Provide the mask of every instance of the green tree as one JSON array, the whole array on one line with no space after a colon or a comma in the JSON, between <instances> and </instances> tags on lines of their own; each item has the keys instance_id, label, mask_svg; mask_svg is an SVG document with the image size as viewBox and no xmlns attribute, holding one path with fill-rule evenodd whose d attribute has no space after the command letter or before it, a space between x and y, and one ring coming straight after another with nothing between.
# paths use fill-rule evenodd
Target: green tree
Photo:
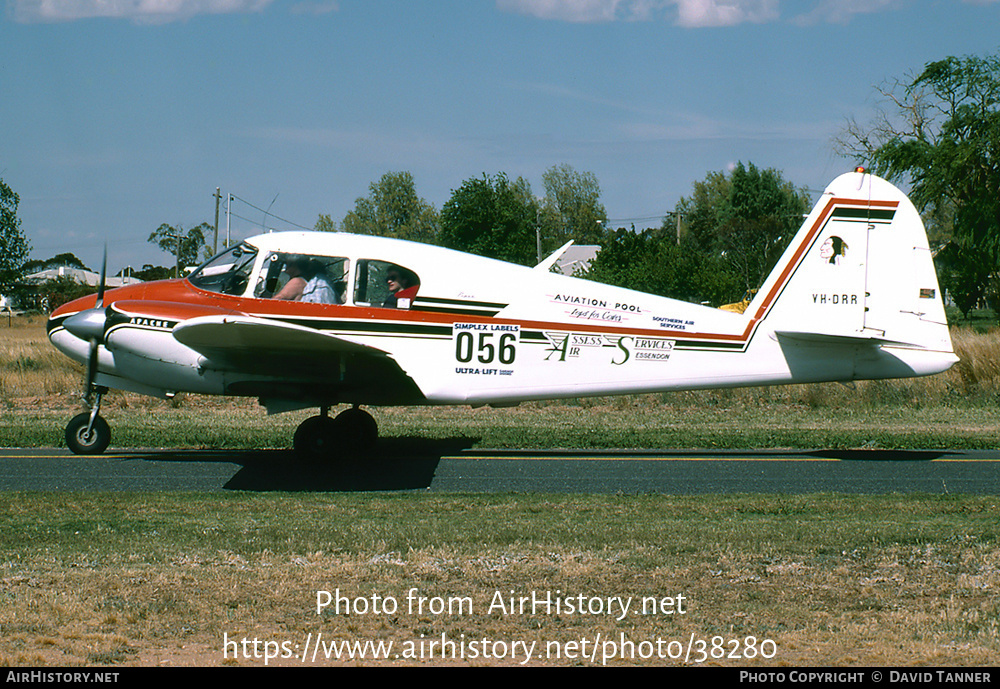
<instances>
[{"instance_id":1,"label":"green tree","mask_svg":"<svg viewBox=\"0 0 1000 689\"><path fill-rule=\"evenodd\" d=\"M801 223L809 204L806 194L783 180L779 172L739 163L730 174L710 172L703 181L695 183L692 196L681 200L659 230L631 231L620 229L606 238L586 277L604 282L686 301L718 305L739 300L746 290L760 287ZM678 245L675 221L677 213L685 220L682 241Z\"/></svg>"},{"instance_id":2,"label":"green tree","mask_svg":"<svg viewBox=\"0 0 1000 689\"><path fill-rule=\"evenodd\" d=\"M601 250L592 262L584 278L690 302L720 304L729 300L730 295L739 290L736 276L729 270L720 257L704 252L695 251L677 245L672 235L666 235L656 230L647 229L639 232L622 228L607 235Z\"/></svg>"},{"instance_id":3,"label":"green tree","mask_svg":"<svg viewBox=\"0 0 1000 689\"><path fill-rule=\"evenodd\" d=\"M383 236L427 243L433 243L436 239L439 221L438 214L435 208L417 195L413 178L409 172L387 172L376 182L371 183L369 196L358 198L354 210L347 213L342 223L343 232Z\"/></svg>"},{"instance_id":4,"label":"green tree","mask_svg":"<svg viewBox=\"0 0 1000 689\"><path fill-rule=\"evenodd\" d=\"M24 272L28 274L52 268L63 266L71 267L89 271L90 269L77 257L73 254L67 252L58 254L46 260L32 260L25 263Z\"/></svg>"},{"instance_id":5,"label":"green tree","mask_svg":"<svg viewBox=\"0 0 1000 689\"><path fill-rule=\"evenodd\" d=\"M693 195L680 201L675 209L685 220L686 237L685 248L718 259L735 280L723 280L737 289L726 300L735 301L746 291L761 286L799 227L810 206L808 195L784 180L780 172L773 169L761 170L752 163L744 165L741 161L728 176L719 172L710 172L704 181L696 183ZM665 236L675 233L671 219L664 222L662 231Z\"/></svg>"},{"instance_id":6,"label":"green tree","mask_svg":"<svg viewBox=\"0 0 1000 689\"><path fill-rule=\"evenodd\" d=\"M324 214L320 214L314 227L314 231L333 232L337 231L336 224L332 219L330 215Z\"/></svg>"},{"instance_id":7,"label":"green tree","mask_svg":"<svg viewBox=\"0 0 1000 689\"><path fill-rule=\"evenodd\" d=\"M30 245L21 228L21 219L16 215L20 199L18 195L0 178L0 289L7 290L21 277L24 265L30 252Z\"/></svg>"},{"instance_id":8,"label":"green tree","mask_svg":"<svg viewBox=\"0 0 1000 689\"><path fill-rule=\"evenodd\" d=\"M969 317L970 312L986 295L992 272L989 263L984 261L980 252L966 249L963 245L957 242L947 242L935 256L936 268L941 286L945 289L965 318Z\"/></svg>"},{"instance_id":9,"label":"green tree","mask_svg":"<svg viewBox=\"0 0 1000 689\"><path fill-rule=\"evenodd\" d=\"M196 265L201 262L202 257L207 258L206 234L213 231L213 227L206 222L186 230L180 224L176 227L163 223L148 238L149 242L155 244L164 251L175 256L176 265L175 276L179 275L184 267Z\"/></svg>"},{"instance_id":10,"label":"green tree","mask_svg":"<svg viewBox=\"0 0 1000 689\"><path fill-rule=\"evenodd\" d=\"M559 165L551 168L543 174L545 197L541 211L542 235L546 244L545 250L553 250L571 239L578 244L600 244L605 239L607 219L605 208L600 202L600 188L596 176L590 172L578 172L568 165Z\"/></svg>"},{"instance_id":11,"label":"green tree","mask_svg":"<svg viewBox=\"0 0 1000 689\"><path fill-rule=\"evenodd\" d=\"M137 270L133 272L133 276L138 279L145 282L168 279L173 276L173 269L160 266L154 266L151 264L144 264L141 270Z\"/></svg>"},{"instance_id":12,"label":"green tree","mask_svg":"<svg viewBox=\"0 0 1000 689\"><path fill-rule=\"evenodd\" d=\"M981 57L950 57L927 64L918 76L895 81L879 89L883 103L873 123L864 127L851 119L836 142L841 152L865 162L874 172L894 181L910 182L910 198L929 221L938 243L953 247L939 253L938 271L953 297L968 305L980 284L994 309L1000 307L1000 174L1000 55Z\"/></svg>"},{"instance_id":13,"label":"green tree","mask_svg":"<svg viewBox=\"0 0 1000 689\"><path fill-rule=\"evenodd\" d=\"M536 261L536 225L539 208L527 180L519 178L512 183L503 172L494 177L486 176L466 180L442 208L439 243L444 246L480 255L526 265L534 265Z\"/></svg>"},{"instance_id":14,"label":"green tree","mask_svg":"<svg viewBox=\"0 0 1000 689\"><path fill-rule=\"evenodd\" d=\"M75 281L71 276L58 276L43 283L40 288L40 293L49 312L70 301L94 293L95 287Z\"/></svg>"}]
</instances>

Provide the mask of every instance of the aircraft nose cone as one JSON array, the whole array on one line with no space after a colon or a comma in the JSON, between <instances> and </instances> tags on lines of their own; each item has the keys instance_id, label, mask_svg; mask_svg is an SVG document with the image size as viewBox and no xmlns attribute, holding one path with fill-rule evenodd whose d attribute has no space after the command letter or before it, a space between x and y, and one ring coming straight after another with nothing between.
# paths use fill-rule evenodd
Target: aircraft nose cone
<instances>
[{"instance_id":1,"label":"aircraft nose cone","mask_svg":"<svg viewBox=\"0 0 1000 689\"><path fill-rule=\"evenodd\" d=\"M102 341L106 322L106 312L104 308L92 308L67 317L63 324L64 328L75 336L83 340L93 340Z\"/></svg>"}]
</instances>

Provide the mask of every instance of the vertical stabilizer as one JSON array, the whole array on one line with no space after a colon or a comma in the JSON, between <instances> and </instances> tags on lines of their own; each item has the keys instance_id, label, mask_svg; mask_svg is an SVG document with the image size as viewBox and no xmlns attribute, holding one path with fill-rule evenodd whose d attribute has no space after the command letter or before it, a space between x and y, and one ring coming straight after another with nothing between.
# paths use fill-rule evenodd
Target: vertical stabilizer
<instances>
[{"instance_id":1,"label":"vertical stabilizer","mask_svg":"<svg viewBox=\"0 0 1000 689\"><path fill-rule=\"evenodd\" d=\"M940 353L941 371L955 362L940 289L922 220L907 196L887 181L860 171L840 176L830 184L747 311L765 319L767 329L782 337L806 341L852 344L869 343L873 345Z\"/></svg>"}]
</instances>

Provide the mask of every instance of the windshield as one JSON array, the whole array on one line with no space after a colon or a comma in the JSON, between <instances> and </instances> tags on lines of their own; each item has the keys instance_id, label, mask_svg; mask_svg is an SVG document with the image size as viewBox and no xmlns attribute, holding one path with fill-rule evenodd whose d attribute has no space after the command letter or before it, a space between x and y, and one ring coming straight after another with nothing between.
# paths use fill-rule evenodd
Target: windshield
<instances>
[{"instance_id":1,"label":"windshield","mask_svg":"<svg viewBox=\"0 0 1000 689\"><path fill-rule=\"evenodd\" d=\"M249 244L244 243L227 250L217 255L198 268L190 278L190 282L200 289L227 294L242 295L246 290L257 253L257 249Z\"/></svg>"}]
</instances>

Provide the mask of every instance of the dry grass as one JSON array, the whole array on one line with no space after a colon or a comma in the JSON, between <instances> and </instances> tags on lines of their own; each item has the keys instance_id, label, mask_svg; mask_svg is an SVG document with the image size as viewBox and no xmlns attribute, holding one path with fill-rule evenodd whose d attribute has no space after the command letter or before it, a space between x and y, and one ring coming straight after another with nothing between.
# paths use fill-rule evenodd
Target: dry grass
<instances>
[{"instance_id":1,"label":"dry grass","mask_svg":"<svg viewBox=\"0 0 1000 689\"><path fill-rule=\"evenodd\" d=\"M612 659L611 665L986 666L1000 654L1000 554L996 498L805 496L801 497L731 496L710 500L667 496L404 496L150 496L30 495L7 500L2 515L10 526L0 548L0 665L261 665L265 644L304 644L309 634L331 640L392 642L396 651L430 640L501 641L509 645L504 658L443 659L477 665L514 664L512 642L535 642L538 655L551 643L564 652L582 640L650 642L666 642L719 637L729 642L771 639L777 652L770 658L705 657ZM490 609L497 597L530 596L533 591L569 596L654 598L684 596L683 614L580 614ZM337 591L351 599L395 601L399 607L391 613L316 612L317 591ZM469 600L462 609L410 611L406 597L413 588L428 599ZM223 639L259 640L259 658L225 653ZM315 664L428 664L442 659L324 660L321 653ZM532 665L601 664L600 650L596 659L536 657ZM267 662L301 665L297 657Z\"/></svg>"},{"instance_id":2,"label":"dry grass","mask_svg":"<svg viewBox=\"0 0 1000 689\"><path fill-rule=\"evenodd\" d=\"M78 390L82 388L82 369L49 344L45 332L45 319L41 317L18 317L13 319L11 328L7 326L6 319L0 319L0 398L10 404L15 400L47 396L58 396L69 390Z\"/></svg>"}]
</instances>

